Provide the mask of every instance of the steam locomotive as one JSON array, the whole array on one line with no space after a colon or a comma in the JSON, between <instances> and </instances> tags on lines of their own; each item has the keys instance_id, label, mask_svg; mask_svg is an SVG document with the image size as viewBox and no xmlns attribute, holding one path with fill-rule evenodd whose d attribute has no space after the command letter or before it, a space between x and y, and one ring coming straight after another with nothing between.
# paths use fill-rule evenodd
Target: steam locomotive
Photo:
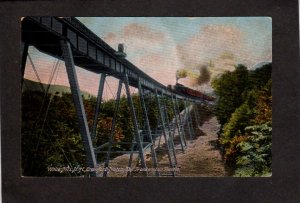
<instances>
[{"instance_id":1,"label":"steam locomotive","mask_svg":"<svg viewBox=\"0 0 300 203\"><path fill-rule=\"evenodd\" d=\"M201 92L194 90L183 85L179 83L176 83L176 84L172 86L173 85L168 85L168 89L169 88L178 92L182 92L181 93L190 95L196 97L200 98L207 101L214 101L215 99L215 98L204 94Z\"/></svg>"}]
</instances>

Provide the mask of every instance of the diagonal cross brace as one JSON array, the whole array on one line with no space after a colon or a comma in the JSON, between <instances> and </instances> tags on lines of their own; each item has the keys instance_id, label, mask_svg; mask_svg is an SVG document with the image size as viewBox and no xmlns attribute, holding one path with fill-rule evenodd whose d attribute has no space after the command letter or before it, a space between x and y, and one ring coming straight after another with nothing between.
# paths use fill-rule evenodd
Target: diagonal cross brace
<instances>
[{"instance_id":1,"label":"diagonal cross brace","mask_svg":"<svg viewBox=\"0 0 300 203\"><path fill-rule=\"evenodd\" d=\"M135 140L137 141L138 146L139 156L141 160L141 168L146 169L147 169L146 162L145 162L143 146L139 131L139 127L137 119L136 113L133 102L130 92L129 85L128 75L126 73L124 80L125 78L125 86L127 98L133 121L134 127ZM147 170L145 170L145 174L147 177L148 173Z\"/></svg>"},{"instance_id":2,"label":"diagonal cross brace","mask_svg":"<svg viewBox=\"0 0 300 203\"><path fill-rule=\"evenodd\" d=\"M95 111L94 116L93 124L91 132L91 138L94 139L95 139L97 131L97 126L99 114L100 107L102 100L103 93L105 80L106 76L105 74L101 74L101 77L99 83L98 93L97 98Z\"/></svg>"}]
</instances>

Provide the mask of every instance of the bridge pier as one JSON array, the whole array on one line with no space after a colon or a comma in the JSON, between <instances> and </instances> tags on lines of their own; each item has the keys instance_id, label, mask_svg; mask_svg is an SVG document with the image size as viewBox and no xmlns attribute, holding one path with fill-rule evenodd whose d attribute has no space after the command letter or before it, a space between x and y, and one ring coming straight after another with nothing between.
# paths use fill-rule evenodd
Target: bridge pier
<instances>
[{"instance_id":1,"label":"bridge pier","mask_svg":"<svg viewBox=\"0 0 300 203\"><path fill-rule=\"evenodd\" d=\"M141 84L140 80L139 78L138 83L139 95L143 112L144 118L145 119L146 131L149 139L152 144L151 145L151 152L153 167L156 169L158 166L157 157L155 149L155 142L153 140L149 121L148 116L147 109L145 103L144 93ZM160 172L156 170L155 174L157 175L155 176L160 176Z\"/></svg>"},{"instance_id":2,"label":"bridge pier","mask_svg":"<svg viewBox=\"0 0 300 203\"><path fill-rule=\"evenodd\" d=\"M200 122L199 124L200 119L199 116L198 112L199 114L197 104L194 104L193 107L194 116L196 121L197 126L196 127L197 130L199 127Z\"/></svg>"},{"instance_id":3,"label":"bridge pier","mask_svg":"<svg viewBox=\"0 0 300 203\"><path fill-rule=\"evenodd\" d=\"M160 101L157 89L156 88L155 93L156 101L158 106L159 112L159 119L162 126L163 136L164 136L165 144L167 148L167 152L168 156L170 169L174 169L176 166L176 154L174 148L172 149L173 146L170 141L170 133L168 137L167 134L167 130L165 124L166 121L165 120L164 112L162 110L161 101ZM171 175L174 176L175 176L175 171L173 170L171 170Z\"/></svg>"},{"instance_id":4,"label":"bridge pier","mask_svg":"<svg viewBox=\"0 0 300 203\"><path fill-rule=\"evenodd\" d=\"M161 95L162 99L163 111L166 122L167 130L168 130L170 146L173 154L174 154L174 168L177 164L176 152L175 150L174 139L172 131L170 124L170 122L168 114L167 101L166 103L167 97L164 97L162 93Z\"/></svg>"},{"instance_id":5,"label":"bridge pier","mask_svg":"<svg viewBox=\"0 0 300 203\"><path fill-rule=\"evenodd\" d=\"M185 130L185 126L184 128L185 123L183 119L185 118L182 118L181 113L179 107L177 96L175 96L175 101L176 107L178 114L179 121L180 127L180 131L181 129L184 144L184 148L188 147L187 146L186 139Z\"/></svg>"},{"instance_id":6,"label":"bridge pier","mask_svg":"<svg viewBox=\"0 0 300 203\"><path fill-rule=\"evenodd\" d=\"M193 139L193 135L192 128L190 120L190 110L188 109L189 107L187 106L187 102L188 101L184 100L185 109L184 112L185 122L188 128L188 129L190 140L191 142Z\"/></svg>"},{"instance_id":7,"label":"bridge pier","mask_svg":"<svg viewBox=\"0 0 300 203\"><path fill-rule=\"evenodd\" d=\"M73 59L72 50L69 41L65 40L62 40L61 43L62 50L68 77L72 94L75 106L80 127L80 134L81 134L84 146L87 156L87 166L91 168L97 168L97 163L91 138L87 121L86 114L84 109L83 102L78 82L78 80L77 76ZM96 175L96 172L92 172L89 174L93 177L97 176Z\"/></svg>"},{"instance_id":8,"label":"bridge pier","mask_svg":"<svg viewBox=\"0 0 300 203\"><path fill-rule=\"evenodd\" d=\"M114 112L112 123L111 132L109 138L109 143L107 155L105 162L104 168L107 168L109 165L110 158L110 154L113 142L113 136L115 135L115 131L117 116L119 109L120 101L122 86L123 81L121 80L119 80L118 88L117 93L117 95ZM103 175L103 177L105 177L107 176L107 172L108 171L104 170Z\"/></svg>"},{"instance_id":9,"label":"bridge pier","mask_svg":"<svg viewBox=\"0 0 300 203\"><path fill-rule=\"evenodd\" d=\"M142 142L140 134L138 122L137 118L136 113L132 99L129 87L129 83L128 76L126 73L125 78L125 86L127 98L131 113L134 124L134 128L135 140L137 141L138 147L138 151L139 157L141 160L141 168L146 170L144 172L147 177L148 174L145 159L144 155L144 151ZM131 159L132 157L132 152L131 154ZM131 167L131 162L130 165L129 167Z\"/></svg>"},{"instance_id":10,"label":"bridge pier","mask_svg":"<svg viewBox=\"0 0 300 203\"><path fill-rule=\"evenodd\" d=\"M172 94L172 104L174 115L176 127L174 127L173 138L175 135L176 128L177 126L178 135L180 139L180 143L182 152L186 151L185 150L185 145L184 136L183 138L184 131L182 131L181 126L181 122L180 113L181 112L177 111L177 105L175 100L174 102L174 97Z\"/></svg>"}]
</instances>

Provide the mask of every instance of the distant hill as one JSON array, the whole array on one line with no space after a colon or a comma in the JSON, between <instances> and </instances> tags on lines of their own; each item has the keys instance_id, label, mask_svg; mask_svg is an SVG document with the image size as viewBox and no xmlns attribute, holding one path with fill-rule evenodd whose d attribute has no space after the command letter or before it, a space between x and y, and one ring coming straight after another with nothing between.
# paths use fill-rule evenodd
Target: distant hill
<instances>
[{"instance_id":1,"label":"distant hill","mask_svg":"<svg viewBox=\"0 0 300 203\"><path fill-rule=\"evenodd\" d=\"M23 90L21 91L43 91L40 83L39 82L31 81L33 80L24 79L23 84ZM71 93L71 91L70 87L65 86L61 85L51 85L49 89L49 94L54 94L59 93L57 94L61 95L64 93ZM86 99L91 97L95 97L95 96L87 92L83 91L81 91L81 93L84 97ZM45 90L46 90L48 86L48 84L41 83Z\"/></svg>"},{"instance_id":2,"label":"distant hill","mask_svg":"<svg viewBox=\"0 0 300 203\"><path fill-rule=\"evenodd\" d=\"M272 63L271 61L266 61L268 62L261 62L253 66L252 69L255 69L260 68L265 65Z\"/></svg>"}]
</instances>

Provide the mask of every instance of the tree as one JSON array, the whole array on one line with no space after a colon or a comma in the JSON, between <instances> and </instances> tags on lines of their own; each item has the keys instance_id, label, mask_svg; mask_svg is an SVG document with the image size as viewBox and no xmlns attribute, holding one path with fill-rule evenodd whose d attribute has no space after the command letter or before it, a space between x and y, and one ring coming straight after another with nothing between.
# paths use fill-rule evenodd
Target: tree
<instances>
[{"instance_id":1,"label":"tree","mask_svg":"<svg viewBox=\"0 0 300 203\"><path fill-rule=\"evenodd\" d=\"M237 65L235 71L231 72L227 72L223 74L220 78L217 78L212 81L212 85L218 98L215 110L215 113L219 121L222 126L229 121L231 115L235 110L238 107L244 102L243 95L244 90L247 88L248 82L248 72L247 68L243 65Z\"/></svg>"},{"instance_id":2,"label":"tree","mask_svg":"<svg viewBox=\"0 0 300 203\"><path fill-rule=\"evenodd\" d=\"M269 122L261 125L250 126L246 128L246 136L249 138L237 144L237 150L239 151L239 155L236 160L237 169L235 172L235 176L260 176L265 175L270 176L271 171L272 157L271 151L272 143L271 145L272 137L272 128Z\"/></svg>"},{"instance_id":3,"label":"tree","mask_svg":"<svg viewBox=\"0 0 300 203\"><path fill-rule=\"evenodd\" d=\"M235 71L231 72L227 72L220 77L214 80L212 84L218 99L215 111L220 123L222 124L220 132L220 140L225 152L224 156L226 163L234 167L236 176L259 176L271 173L271 135L272 129L271 125L272 117L271 72L272 64L267 64L254 70L248 71L245 66L241 65L237 66Z\"/></svg>"},{"instance_id":4,"label":"tree","mask_svg":"<svg viewBox=\"0 0 300 203\"><path fill-rule=\"evenodd\" d=\"M271 90L272 82L271 78L268 82L262 89L259 93L259 95L257 99L257 104L255 108L254 109L256 116L253 121L256 124L261 125L261 124L269 122L270 124L272 121L272 99Z\"/></svg>"},{"instance_id":5,"label":"tree","mask_svg":"<svg viewBox=\"0 0 300 203\"><path fill-rule=\"evenodd\" d=\"M23 175L32 176L46 176L57 175L61 176L70 175L76 175L65 172L54 172L48 171L48 167L53 166L67 166L84 165L86 162L86 158L79 130L72 98L70 94L64 94L61 96L54 96L50 94L45 95L41 92L27 91L22 93L22 167ZM41 107L42 102L44 101L44 105Z\"/></svg>"},{"instance_id":6,"label":"tree","mask_svg":"<svg viewBox=\"0 0 300 203\"><path fill-rule=\"evenodd\" d=\"M226 146L227 144L235 135L240 134L244 134L244 130L249 124L249 120L253 118L253 112L247 103L244 103L238 108L234 112L229 120L229 122L224 125L224 129L221 138L221 143Z\"/></svg>"},{"instance_id":7,"label":"tree","mask_svg":"<svg viewBox=\"0 0 300 203\"><path fill-rule=\"evenodd\" d=\"M259 89L263 88L270 79L271 77L272 68L272 64L270 63L268 64L266 64L259 68L257 68L254 70L249 71L249 89Z\"/></svg>"}]
</instances>

